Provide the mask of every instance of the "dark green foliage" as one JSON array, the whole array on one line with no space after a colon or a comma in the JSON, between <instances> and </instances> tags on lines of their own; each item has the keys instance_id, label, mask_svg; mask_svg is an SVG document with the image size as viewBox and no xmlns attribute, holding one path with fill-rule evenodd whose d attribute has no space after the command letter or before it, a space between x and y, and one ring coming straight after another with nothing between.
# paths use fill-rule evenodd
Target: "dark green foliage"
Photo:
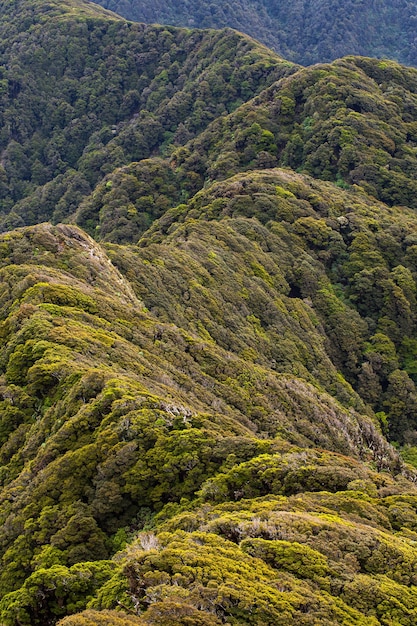
<instances>
[{"instance_id":1,"label":"dark green foliage","mask_svg":"<svg viewBox=\"0 0 417 626\"><path fill-rule=\"evenodd\" d=\"M304 64L327 61L346 54L363 54L371 56L395 58L405 63L417 65L417 56L414 38L416 4L405 0L370 2L357 2L353 0L317 0L313 2L306 0L287 1L267 0L235 0L225 3L217 0L189 3L184 0L100 0L99 4L130 19L150 23L165 23L180 26L209 27L220 28L226 25L249 34L286 57Z\"/></svg>"},{"instance_id":2,"label":"dark green foliage","mask_svg":"<svg viewBox=\"0 0 417 626\"><path fill-rule=\"evenodd\" d=\"M154 220L162 216L166 210L178 204L182 198L182 192L177 178L167 162L156 159L146 159L138 163L134 163L116 170L97 186L93 195L89 196L81 205L77 211L76 218L77 223L93 236L105 241L109 240L122 243L130 242L135 243L141 234L147 230Z\"/></svg>"},{"instance_id":3,"label":"dark green foliage","mask_svg":"<svg viewBox=\"0 0 417 626\"><path fill-rule=\"evenodd\" d=\"M228 116L219 118L197 137L175 153L174 163L187 186L191 181L195 192L205 179L222 179L245 169L267 169L280 164L319 178L333 181L341 188L360 185L366 192L391 205L402 205L416 207L416 175L414 121L417 102L417 70L400 66L395 63L362 58L347 57L331 64L302 69L265 90L256 98ZM385 244L395 259L398 249L387 232ZM369 257L361 259L369 268L376 262Z\"/></svg>"},{"instance_id":4,"label":"dark green foliage","mask_svg":"<svg viewBox=\"0 0 417 626\"><path fill-rule=\"evenodd\" d=\"M180 145L198 133L219 115L227 114L242 102L295 67L244 36L230 31L190 31L166 27L136 25L109 14L92 4L51 2L46 4L40 0L35 2L3 3L0 36L2 63L0 70L0 150L2 155L0 171L0 227L4 230L18 226L52 220L56 223L68 218L95 184L116 167L160 153L169 152L171 145ZM126 237L122 214L111 230L121 231L117 238ZM144 230L148 217L137 218L136 234ZM171 198L168 192L168 198L159 204L159 215ZM139 207L139 213L149 213L149 207Z\"/></svg>"},{"instance_id":5,"label":"dark green foliage","mask_svg":"<svg viewBox=\"0 0 417 626\"><path fill-rule=\"evenodd\" d=\"M0 619L7 626L38 625L121 626L317 625L414 626L417 618L417 516L416 483L417 403L415 150L416 72L392 63L354 57L307 70L288 64L239 34L132 25L87 3L4 2L0 38L5 60L0 141L2 148L0 187L5 232L0 237ZM74 225L28 224L51 219L78 222Z\"/></svg>"}]
</instances>

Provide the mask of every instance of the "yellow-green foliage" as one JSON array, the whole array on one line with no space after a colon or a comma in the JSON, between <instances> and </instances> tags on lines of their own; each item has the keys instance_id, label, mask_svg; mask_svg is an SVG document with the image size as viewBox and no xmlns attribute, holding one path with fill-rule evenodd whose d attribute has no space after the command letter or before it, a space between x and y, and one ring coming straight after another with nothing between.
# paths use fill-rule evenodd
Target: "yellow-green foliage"
<instances>
[{"instance_id":1,"label":"yellow-green foliage","mask_svg":"<svg viewBox=\"0 0 417 626\"><path fill-rule=\"evenodd\" d=\"M65 618L59 622L60 626L132 626L144 623L143 620L137 617L114 611L97 611L89 610L82 613Z\"/></svg>"},{"instance_id":2,"label":"yellow-green foliage","mask_svg":"<svg viewBox=\"0 0 417 626\"><path fill-rule=\"evenodd\" d=\"M329 579L330 569L326 558L317 551L296 542L281 541L275 540L268 541L258 538L248 539L241 542L240 546L243 551L255 557L260 558L275 569L288 571L299 577L309 579L317 583L324 588L330 588Z\"/></svg>"},{"instance_id":3,"label":"yellow-green foliage","mask_svg":"<svg viewBox=\"0 0 417 626\"><path fill-rule=\"evenodd\" d=\"M162 533L157 537L144 534L129 548L125 558L125 572L128 579L131 592L145 611L150 603L166 600L180 604L190 605L218 616L221 621L230 620L236 624L295 624L313 624L321 619L340 624L366 624L364 617L339 599L333 598L306 581L302 582L289 573L277 572L258 558L251 557L234 544L206 532L185 533L178 532L174 534ZM99 603L106 602L99 594ZM376 625L376 619L367 622ZM148 617L146 611L142 618Z\"/></svg>"},{"instance_id":4,"label":"yellow-green foliage","mask_svg":"<svg viewBox=\"0 0 417 626\"><path fill-rule=\"evenodd\" d=\"M352 481L360 479L365 480L372 477L377 484L380 478L366 471L365 467L346 457L313 451L298 450L287 454L279 455L264 455L256 457L245 463L235 466L226 473L218 473L215 478L204 484L201 491L202 496L205 500L214 502L253 497L270 494L283 494L288 495L299 492L322 491L341 491L347 488Z\"/></svg>"},{"instance_id":5,"label":"yellow-green foliage","mask_svg":"<svg viewBox=\"0 0 417 626\"><path fill-rule=\"evenodd\" d=\"M416 529L415 496L383 496L387 486L379 486L379 497L375 484L371 490L371 482L353 481L349 492L308 494L286 497L269 496L209 507L205 505L191 512L184 512L163 523L161 530L185 529L189 534L197 530L216 534L239 545L240 549L253 557L260 558L288 581L284 573L288 572L331 595L334 600L339 598L362 613L364 621L376 618L374 624L386 624L391 619L411 626L415 618L416 605L415 586L415 535L412 529ZM401 529L402 537L395 537L392 530ZM160 548L157 536L153 541L153 548ZM349 623L355 623L351 616Z\"/></svg>"},{"instance_id":6,"label":"yellow-green foliage","mask_svg":"<svg viewBox=\"0 0 417 626\"><path fill-rule=\"evenodd\" d=\"M197 32L129 24L88 6L52 2L40 16L41 0L32 6L5 4L0 33L4 46L4 116L0 201L5 228L73 214L103 245L75 226L44 223L0 235L0 622L7 626L69 624L256 625L412 625L416 620L417 524L416 475L386 438L412 453L416 438L417 385L416 212L395 203L415 205L415 180L413 111L417 81L413 71L364 59L346 59L332 65L298 70L236 33ZM333 184L274 167L279 163L300 168ZM21 73L29 62L31 80ZM275 77L281 80L259 94Z\"/></svg>"},{"instance_id":7,"label":"yellow-green foliage","mask_svg":"<svg viewBox=\"0 0 417 626\"><path fill-rule=\"evenodd\" d=\"M1 514L2 570L0 581L5 621L28 612L25 583L38 572L71 567L80 562L106 559L145 525L158 523L200 532L207 529L233 541L258 539L280 542L267 565L280 570L290 591L279 593L266 582L253 611L253 623L326 619L349 624L361 623L362 616L341 602L331 585L343 575L343 567L331 559L338 550L354 573L385 575L398 584L411 584L415 555L388 537L393 528L408 540L416 532L409 502L393 503L388 512L374 509L366 498L413 490L405 478L394 479L403 466L366 412L373 413L334 365L347 352L353 362L387 363L381 371L398 390L401 354L390 335L376 332L368 338L361 317L329 278L326 258L321 259L322 246L336 256L345 252L332 227L334 216L314 218L318 230L309 244L304 234L314 210L304 198L310 193L310 180L278 171L257 175L249 184L262 191L258 205L246 200L237 206L237 216L228 208L228 189L239 190L247 177L213 186L177 211L168 212L136 248L109 246L107 253L75 227L43 225L3 236L8 250L2 261L3 280L1 341L2 445L0 454L3 488ZM213 623L227 615L241 621L254 592L249 587L240 601L233 590L221 590L217 618L198 603L212 574L190 593L188 582L171 593L165 582L166 600L152 591L145 603L147 623L177 620ZM322 500L310 500L311 512L306 516L302 499L292 514L265 512L256 519L244 514L243 498L281 494L287 496L320 491ZM132 610L128 568L103 585L91 607L113 609L120 603ZM243 512L201 521L193 508L200 502L238 502ZM296 231L272 213L268 221L255 217L270 196L280 204L270 210L292 213ZM356 529L356 515L383 525L376 535ZM337 214L329 186L321 185L321 204ZM357 212L364 225L374 205L363 196ZM75 605L64 599L62 613L85 608L89 599L84 595ZM398 269L395 280L410 295L410 277ZM320 269L317 284L308 282L306 264ZM297 577L308 581L309 611L304 611L305 591ZM336 320L350 330L344 341L336 332ZM277 198L277 184L291 186L291 193ZM55 619L50 601L39 619ZM230 589L244 589L243 581L231 575ZM304 258L299 274L294 272L294 257ZM254 558L240 551L238 560ZM229 556L223 565L227 569L235 557ZM233 600L222 609L231 592ZM349 524L342 516L352 513Z\"/></svg>"}]
</instances>

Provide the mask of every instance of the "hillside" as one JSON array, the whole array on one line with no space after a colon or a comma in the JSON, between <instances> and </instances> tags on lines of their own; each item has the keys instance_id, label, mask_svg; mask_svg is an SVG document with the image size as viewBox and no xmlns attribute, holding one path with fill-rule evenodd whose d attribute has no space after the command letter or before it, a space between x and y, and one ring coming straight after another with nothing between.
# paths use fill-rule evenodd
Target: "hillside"
<instances>
[{"instance_id":1,"label":"hillside","mask_svg":"<svg viewBox=\"0 0 417 626\"><path fill-rule=\"evenodd\" d=\"M382 599L391 597L393 587L408 609L396 609L404 621L417 610L408 591L415 562L415 477L381 435L371 406L376 399L389 412L382 425L413 441L415 388L395 352L395 342L380 331L369 337L364 320L335 294L326 274L323 254L331 241L340 249L340 211L346 192L334 199L329 185L277 170L216 185L162 219L136 247L110 245L107 253L74 226L38 225L2 236L2 399L1 595L0 610L4 624L44 624L90 605L92 609L133 609L132 601L145 612L141 623L218 623L230 617L238 624L283 623L365 623L373 605L360 606L353 590L364 580L378 587ZM271 203L267 222L246 208L240 192L246 181L247 192ZM337 367L363 361L362 400ZM376 209L371 199L356 197L357 221L365 230ZM411 270L398 266L386 282L398 291ZM144 528L149 530L113 562L111 555ZM327 541L309 540L311 533L330 537L342 552L336 558ZM315 267L316 284L309 284L296 267ZM226 579L219 580L213 555L221 552ZM385 230L397 216L379 204ZM322 200L318 214L304 197L312 192ZM415 229L415 214L409 210L402 222ZM281 216L292 210L300 215L293 225ZM271 582L278 574L286 580L278 588ZM302 241L306 225L316 236ZM91 623L86 615L66 623ZM356 557L345 543L359 543ZM203 560L205 577L193 570ZM343 565L347 550L351 565ZM201 616L201 601L209 602ZM343 324L343 335L334 333Z\"/></svg>"},{"instance_id":2,"label":"hillside","mask_svg":"<svg viewBox=\"0 0 417 626\"><path fill-rule=\"evenodd\" d=\"M88 2L3 1L0 43L2 54L0 294L0 623L9 626L220 626L342 626L414 626L417 620L417 254L416 174L417 70L365 57L349 57L307 68L296 66L236 31L195 30L133 24Z\"/></svg>"},{"instance_id":3,"label":"hillside","mask_svg":"<svg viewBox=\"0 0 417 626\"><path fill-rule=\"evenodd\" d=\"M90 193L98 180L115 167L163 152L168 142L180 143L194 136L218 116L229 112L278 78L292 71L294 67L248 38L229 31L188 31L165 27L150 27L128 23L89 3L69 4L37 2L5 3L0 30L0 50L2 54L0 103L2 113L0 139L0 229L4 230L45 220L62 221L75 209L83 196ZM28 197L23 209L18 203Z\"/></svg>"},{"instance_id":4,"label":"hillside","mask_svg":"<svg viewBox=\"0 0 417 626\"><path fill-rule=\"evenodd\" d=\"M88 196L80 204L75 215L77 223L99 239L116 242L135 242L156 217L160 216L166 208L186 199L212 181L225 179L241 171L260 170L282 166L334 183L340 188L361 189L389 205L402 205L417 208L416 118L417 114L417 70L389 62L360 57L347 57L329 64L323 64L308 68L293 67L290 75L282 78L228 115L220 115L196 136L180 146L170 144L166 161L151 159L116 169ZM23 202L13 210L28 213L30 202ZM136 212L128 209L129 205L142 209ZM106 150L99 153L105 158Z\"/></svg>"},{"instance_id":5,"label":"hillside","mask_svg":"<svg viewBox=\"0 0 417 626\"><path fill-rule=\"evenodd\" d=\"M118 13L131 20L149 23L159 23L202 28L223 28L227 26L245 32L285 57L303 65L334 60L339 57L352 54L394 59L407 64L417 65L417 51L415 42L416 2L405 0L371 2L348 0L235 0L225 3L218 0L190 2L186 0L99 0L99 4Z\"/></svg>"}]
</instances>

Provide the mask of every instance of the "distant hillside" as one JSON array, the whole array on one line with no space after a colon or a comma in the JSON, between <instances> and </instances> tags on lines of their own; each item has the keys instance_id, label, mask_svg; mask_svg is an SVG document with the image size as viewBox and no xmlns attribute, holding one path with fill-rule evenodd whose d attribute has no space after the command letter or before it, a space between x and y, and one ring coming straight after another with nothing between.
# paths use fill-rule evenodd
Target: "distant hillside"
<instances>
[{"instance_id":1,"label":"distant hillside","mask_svg":"<svg viewBox=\"0 0 417 626\"><path fill-rule=\"evenodd\" d=\"M148 27L128 23L91 3L65 4L58 2L35 2L5 3L0 26L0 48L3 64L0 68L0 230L46 220L61 221L74 211L83 196L91 192L96 182L115 167L164 152L167 143L183 141L194 136L220 115L226 114L295 67L246 37L230 31L189 31L165 27ZM19 201L29 196L31 200L22 210Z\"/></svg>"},{"instance_id":2,"label":"distant hillside","mask_svg":"<svg viewBox=\"0 0 417 626\"><path fill-rule=\"evenodd\" d=\"M137 240L154 219L160 216L169 205L174 206L213 181L226 179L242 171L260 170L283 166L332 182L340 188L361 189L389 205L403 205L417 208L417 69L403 67L393 62L355 57L347 57L329 64L323 64L308 68L293 67L290 75L282 78L228 115L221 115L193 138L181 145L171 144L167 160L149 159L121 168L117 168L80 203L75 216L77 223L99 239L120 243ZM117 138L99 152L101 159L105 160L111 146L117 146ZM32 199L15 206L15 211L27 212Z\"/></svg>"},{"instance_id":3,"label":"distant hillside","mask_svg":"<svg viewBox=\"0 0 417 626\"><path fill-rule=\"evenodd\" d=\"M0 305L0 625L17 626L416 626L417 614L417 70L390 61L350 56L305 68L290 62L234 30L197 30L135 24L83 0L9 0L1 3L0 44Z\"/></svg>"},{"instance_id":4,"label":"distant hillside","mask_svg":"<svg viewBox=\"0 0 417 626\"><path fill-rule=\"evenodd\" d=\"M301 69L288 78L280 81L229 116L220 118L199 136L175 153L175 162L180 171L189 169L203 180L222 178L247 168L262 168L280 164L341 185L360 185L373 195L390 204L401 204L416 207L417 150L416 118L417 108L417 70L403 67L391 62L352 57L330 63Z\"/></svg>"},{"instance_id":5,"label":"distant hillside","mask_svg":"<svg viewBox=\"0 0 417 626\"><path fill-rule=\"evenodd\" d=\"M415 32L417 16L417 5L415 1L399 0L392 2L388 0L379 0L375 2L344 0L234 0L226 3L215 0L190 3L186 0L100 0L98 4L113 10L129 19L149 23L161 23L182 26L221 28L228 26L249 34L287 58L304 65L329 61L348 54L383 57L395 59L407 64L417 65L417 49L415 41Z\"/></svg>"}]
</instances>

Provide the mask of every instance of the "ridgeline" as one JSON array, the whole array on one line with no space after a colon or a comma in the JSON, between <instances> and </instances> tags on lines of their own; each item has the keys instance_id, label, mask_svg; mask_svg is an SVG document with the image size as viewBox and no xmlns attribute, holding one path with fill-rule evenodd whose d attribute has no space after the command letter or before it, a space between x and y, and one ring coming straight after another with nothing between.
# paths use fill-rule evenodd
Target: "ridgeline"
<instances>
[{"instance_id":1,"label":"ridgeline","mask_svg":"<svg viewBox=\"0 0 417 626\"><path fill-rule=\"evenodd\" d=\"M409 65L417 65L417 51L415 37L417 10L416 0L376 0L369 2L357 0L232 0L226 3L216 0L195 1L191 3L185 0L99 0L99 4L118 13L128 19L141 22L169 24L182 27L215 28L231 27L250 35L288 59L304 65L335 60L336 58L351 54L393 59Z\"/></svg>"},{"instance_id":2,"label":"ridgeline","mask_svg":"<svg viewBox=\"0 0 417 626\"><path fill-rule=\"evenodd\" d=\"M417 215L416 211L417 71L392 62L355 56L308 68L286 61L235 30L195 30L133 24L88 2L1 2L0 252L0 622L6 626L162 626L277 625L414 626L417 620Z\"/></svg>"}]
</instances>

